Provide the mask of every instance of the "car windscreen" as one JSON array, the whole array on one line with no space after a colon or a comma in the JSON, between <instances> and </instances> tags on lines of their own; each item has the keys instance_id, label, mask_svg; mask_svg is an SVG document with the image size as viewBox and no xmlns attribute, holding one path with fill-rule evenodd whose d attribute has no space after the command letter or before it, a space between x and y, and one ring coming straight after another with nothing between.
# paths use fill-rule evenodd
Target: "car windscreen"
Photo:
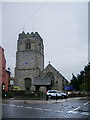
<instances>
[{"instance_id":1,"label":"car windscreen","mask_svg":"<svg viewBox=\"0 0 90 120\"><path fill-rule=\"evenodd\" d=\"M58 91L49 91L49 93L61 93Z\"/></svg>"},{"instance_id":2,"label":"car windscreen","mask_svg":"<svg viewBox=\"0 0 90 120\"><path fill-rule=\"evenodd\" d=\"M49 91L49 93L56 93L56 91Z\"/></svg>"}]
</instances>

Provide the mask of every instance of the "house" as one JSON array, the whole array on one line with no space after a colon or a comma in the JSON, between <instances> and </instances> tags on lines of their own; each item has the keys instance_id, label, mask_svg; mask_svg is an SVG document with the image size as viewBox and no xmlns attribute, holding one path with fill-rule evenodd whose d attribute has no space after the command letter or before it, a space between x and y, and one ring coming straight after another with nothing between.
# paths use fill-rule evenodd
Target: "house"
<instances>
[{"instance_id":1,"label":"house","mask_svg":"<svg viewBox=\"0 0 90 120\"><path fill-rule=\"evenodd\" d=\"M4 53L4 49L0 46L0 82L1 80L0 85L2 86L2 90L6 92L8 92L8 91L9 87L8 89L9 84L10 72L6 70L6 61Z\"/></svg>"}]
</instances>

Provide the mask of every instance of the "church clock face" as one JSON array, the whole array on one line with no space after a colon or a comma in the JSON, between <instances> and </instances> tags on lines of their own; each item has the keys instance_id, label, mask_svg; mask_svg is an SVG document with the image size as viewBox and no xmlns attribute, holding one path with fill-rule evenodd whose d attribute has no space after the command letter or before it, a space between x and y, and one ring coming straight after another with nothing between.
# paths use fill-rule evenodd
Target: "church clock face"
<instances>
[{"instance_id":1,"label":"church clock face","mask_svg":"<svg viewBox=\"0 0 90 120\"><path fill-rule=\"evenodd\" d=\"M29 56L29 58L24 57L24 59L20 61L19 66L21 69L32 69L30 68L34 67L35 63L35 61L34 57Z\"/></svg>"}]
</instances>

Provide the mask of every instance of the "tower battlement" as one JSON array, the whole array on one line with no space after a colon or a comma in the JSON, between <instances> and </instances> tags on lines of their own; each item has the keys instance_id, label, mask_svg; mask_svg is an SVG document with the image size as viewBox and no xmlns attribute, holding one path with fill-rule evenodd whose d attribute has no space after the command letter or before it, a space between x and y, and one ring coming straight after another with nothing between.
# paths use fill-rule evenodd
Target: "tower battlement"
<instances>
[{"instance_id":1,"label":"tower battlement","mask_svg":"<svg viewBox=\"0 0 90 120\"><path fill-rule=\"evenodd\" d=\"M30 32L25 33L23 30L22 33L19 34L19 39L27 38L31 38L35 37L39 39L43 42L43 40L38 33L38 32L33 33L35 32L28 33Z\"/></svg>"}]
</instances>

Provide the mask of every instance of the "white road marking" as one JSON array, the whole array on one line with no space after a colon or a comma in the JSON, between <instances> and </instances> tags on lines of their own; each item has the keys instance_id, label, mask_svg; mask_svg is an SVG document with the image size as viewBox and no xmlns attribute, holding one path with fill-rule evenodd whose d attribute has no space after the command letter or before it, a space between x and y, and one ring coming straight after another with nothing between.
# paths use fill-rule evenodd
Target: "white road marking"
<instances>
[{"instance_id":1,"label":"white road marking","mask_svg":"<svg viewBox=\"0 0 90 120\"><path fill-rule=\"evenodd\" d=\"M41 110L41 108L34 108L37 110Z\"/></svg>"},{"instance_id":2,"label":"white road marking","mask_svg":"<svg viewBox=\"0 0 90 120\"><path fill-rule=\"evenodd\" d=\"M15 107L15 105L10 104L10 106Z\"/></svg>"},{"instance_id":3,"label":"white road marking","mask_svg":"<svg viewBox=\"0 0 90 120\"><path fill-rule=\"evenodd\" d=\"M80 106L72 110L68 111L68 113L77 113L79 112L75 110L77 110L81 107Z\"/></svg>"},{"instance_id":4,"label":"white road marking","mask_svg":"<svg viewBox=\"0 0 90 120\"><path fill-rule=\"evenodd\" d=\"M1 104L4 105L8 105L6 104Z\"/></svg>"},{"instance_id":5,"label":"white road marking","mask_svg":"<svg viewBox=\"0 0 90 120\"><path fill-rule=\"evenodd\" d=\"M25 106L21 106L19 107L23 107Z\"/></svg>"},{"instance_id":6,"label":"white road marking","mask_svg":"<svg viewBox=\"0 0 90 120\"><path fill-rule=\"evenodd\" d=\"M84 105L88 105L90 102L90 101L86 103L84 103Z\"/></svg>"},{"instance_id":7,"label":"white road marking","mask_svg":"<svg viewBox=\"0 0 90 120\"><path fill-rule=\"evenodd\" d=\"M89 115L89 113L87 112L83 112L80 114L85 115Z\"/></svg>"},{"instance_id":8,"label":"white road marking","mask_svg":"<svg viewBox=\"0 0 90 120\"><path fill-rule=\"evenodd\" d=\"M68 111L68 113L75 113L75 114L79 112L77 111L76 111L70 110L72 111Z\"/></svg>"},{"instance_id":9,"label":"white road marking","mask_svg":"<svg viewBox=\"0 0 90 120\"><path fill-rule=\"evenodd\" d=\"M80 112L76 111L81 107L79 106L74 109L67 112L68 113L72 113L76 114ZM23 107L22 108L26 106L18 106L11 104L10 103L9 106L15 107L15 106L19 108L19 107ZM90 113L86 112L82 112L81 115L88 115L86 116L90 115ZM48 112L50 112L54 110L48 109L43 109ZM64 111L55 110L56 113L60 113ZM33 108L36 110L42 110L42 108ZM85 105L85 106L89 104L90 102L90 101L83 104ZM28 106L25 108L32 109L32 107L28 107ZM8 104L1 104L4 105L8 105Z\"/></svg>"},{"instance_id":10,"label":"white road marking","mask_svg":"<svg viewBox=\"0 0 90 120\"><path fill-rule=\"evenodd\" d=\"M48 109L44 109L45 111L49 111L49 112L53 110Z\"/></svg>"},{"instance_id":11,"label":"white road marking","mask_svg":"<svg viewBox=\"0 0 90 120\"><path fill-rule=\"evenodd\" d=\"M25 107L31 109L33 108L31 107Z\"/></svg>"},{"instance_id":12,"label":"white road marking","mask_svg":"<svg viewBox=\"0 0 90 120\"><path fill-rule=\"evenodd\" d=\"M21 106L17 106L15 107L19 107Z\"/></svg>"},{"instance_id":13,"label":"white road marking","mask_svg":"<svg viewBox=\"0 0 90 120\"><path fill-rule=\"evenodd\" d=\"M72 110L74 111L79 109L80 107L80 106L74 109Z\"/></svg>"},{"instance_id":14,"label":"white road marking","mask_svg":"<svg viewBox=\"0 0 90 120\"><path fill-rule=\"evenodd\" d=\"M64 111L61 111L55 110L55 112L60 113Z\"/></svg>"}]
</instances>

